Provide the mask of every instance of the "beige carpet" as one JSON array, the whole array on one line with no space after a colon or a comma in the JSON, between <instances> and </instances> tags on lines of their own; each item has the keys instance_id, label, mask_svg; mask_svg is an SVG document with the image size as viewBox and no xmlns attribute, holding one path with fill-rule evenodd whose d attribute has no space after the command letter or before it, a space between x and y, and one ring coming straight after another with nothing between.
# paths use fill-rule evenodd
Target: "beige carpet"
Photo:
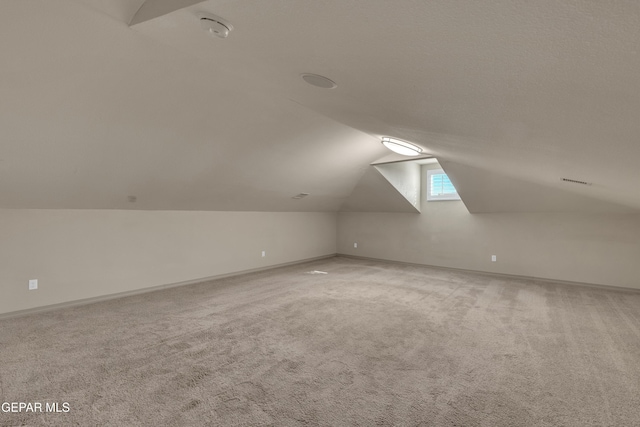
<instances>
[{"instance_id":1,"label":"beige carpet","mask_svg":"<svg viewBox=\"0 0 640 427\"><path fill-rule=\"evenodd\" d=\"M69 402L69 413L0 413L0 425L237 426L373 426L377 425L442 426L640 426L640 293L624 292L342 258L332 259L47 313L0 321L0 389L2 402ZM316 269L329 274L307 274Z\"/></svg>"}]
</instances>

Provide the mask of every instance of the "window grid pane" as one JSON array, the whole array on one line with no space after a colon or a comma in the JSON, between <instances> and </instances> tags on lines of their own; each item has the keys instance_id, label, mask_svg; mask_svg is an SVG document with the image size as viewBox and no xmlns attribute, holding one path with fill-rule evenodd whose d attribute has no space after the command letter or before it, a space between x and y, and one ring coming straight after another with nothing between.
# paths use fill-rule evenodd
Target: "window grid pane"
<instances>
[{"instance_id":1,"label":"window grid pane","mask_svg":"<svg viewBox=\"0 0 640 427\"><path fill-rule=\"evenodd\" d=\"M446 174L432 174L431 177L431 195L437 196L440 195L452 195L456 194L456 190Z\"/></svg>"},{"instance_id":2,"label":"window grid pane","mask_svg":"<svg viewBox=\"0 0 640 427\"><path fill-rule=\"evenodd\" d=\"M446 174L443 169L431 169L427 171L427 201L452 200L461 200L461 199L454 186Z\"/></svg>"}]
</instances>

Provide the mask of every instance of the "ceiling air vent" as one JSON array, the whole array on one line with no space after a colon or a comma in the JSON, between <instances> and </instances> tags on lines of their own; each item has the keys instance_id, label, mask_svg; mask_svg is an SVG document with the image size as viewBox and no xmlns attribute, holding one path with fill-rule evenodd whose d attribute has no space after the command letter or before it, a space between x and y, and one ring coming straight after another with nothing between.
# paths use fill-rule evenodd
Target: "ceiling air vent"
<instances>
[{"instance_id":1,"label":"ceiling air vent","mask_svg":"<svg viewBox=\"0 0 640 427\"><path fill-rule=\"evenodd\" d=\"M578 184L585 185L591 185L591 183L584 181L571 179L565 178L561 178L562 181Z\"/></svg>"},{"instance_id":2,"label":"ceiling air vent","mask_svg":"<svg viewBox=\"0 0 640 427\"><path fill-rule=\"evenodd\" d=\"M297 194L298 195L291 197L294 199L301 199L309 195L309 193L301 193Z\"/></svg>"}]
</instances>

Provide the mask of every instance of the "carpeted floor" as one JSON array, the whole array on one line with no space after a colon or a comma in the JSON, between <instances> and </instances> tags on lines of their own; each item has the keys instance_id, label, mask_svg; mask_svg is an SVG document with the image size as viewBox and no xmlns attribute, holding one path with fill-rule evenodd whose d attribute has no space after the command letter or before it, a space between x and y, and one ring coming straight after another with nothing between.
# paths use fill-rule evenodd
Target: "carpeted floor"
<instances>
[{"instance_id":1,"label":"carpeted floor","mask_svg":"<svg viewBox=\"0 0 640 427\"><path fill-rule=\"evenodd\" d=\"M0 413L0 425L235 426L372 426L377 425L440 426L640 426L640 293L598 289L337 257L326 260L46 313L0 321L0 401L5 402L56 402L69 404L69 413ZM315 269L329 274L308 274Z\"/></svg>"}]
</instances>

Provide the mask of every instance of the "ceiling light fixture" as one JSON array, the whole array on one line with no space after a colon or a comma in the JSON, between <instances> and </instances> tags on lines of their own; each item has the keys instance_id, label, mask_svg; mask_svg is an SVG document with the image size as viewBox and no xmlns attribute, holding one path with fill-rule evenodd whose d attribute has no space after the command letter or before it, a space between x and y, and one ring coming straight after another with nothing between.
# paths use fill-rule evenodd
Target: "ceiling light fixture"
<instances>
[{"instance_id":1,"label":"ceiling light fixture","mask_svg":"<svg viewBox=\"0 0 640 427\"><path fill-rule=\"evenodd\" d=\"M417 156L421 154L423 150L416 145L412 144L408 142L389 137L382 137L382 144L387 148L399 154L407 156Z\"/></svg>"},{"instance_id":2,"label":"ceiling light fixture","mask_svg":"<svg viewBox=\"0 0 640 427\"><path fill-rule=\"evenodd\" d=\"M230 23L223 19L215 15L208 15L200 15L200 19L201 27L211 35L221 38L226 38L233 29L233 27Z\"/></svg>"},{"instance_id":3,"label":"ceiling light fixture","mask_svg":"<svg viewBox=\"0 0 640 427\"><path fill-rule=\"evenodd\" d=\"M303 80L309 84L320 88L329 89L333 89L337 87L336 83L330 79L326 77L314 74L308 73L302 73L301 76Z\"/></svg>"}]
</instances>

